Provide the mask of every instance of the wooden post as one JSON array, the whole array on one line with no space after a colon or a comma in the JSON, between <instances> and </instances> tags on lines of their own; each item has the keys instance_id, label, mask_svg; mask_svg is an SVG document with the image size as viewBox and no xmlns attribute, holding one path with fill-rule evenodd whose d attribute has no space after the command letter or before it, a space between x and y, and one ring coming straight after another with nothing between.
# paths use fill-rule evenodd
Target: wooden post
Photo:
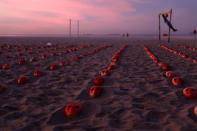
<instances>
[{"instance_id":1,"label":"wooden post","mask_svg":"<svg viewBox=\"0 0 197 131\"><path fill-rule=\"evenodd\" d=\"M160 13L159 16L159 40L161 40L160 27Z\"/></svg>"},{"instance_id":2,"label":"wooden post","mask_svg":"<svg viewBox=\"0 0 197 131\"><path fill-rule=\"evenodd\" d=\"M69 21L69 37L71 37L71 25L72 27L71 18Z\"/></svg>"},{"instance_id":3,"label":"wooden post","mask_svg":"<svg viewBox=\"0 0 197 131\"><path fill-rule=\"evenodd\" d=\"M79 19L77 22L77 35L79 38Z\"/></svg>"},{"instance_id":4,"label":"wooden post","mask_svg":"<svg viewBox=\"0 0 197 131\"><path fill-rule=\"evenodd\" d=\"M170 41L170 26L169 28L168 39L168 44ZM170 17L170 24L172 20L172 10L171 8Z\"/></svg>"}]
</instances>

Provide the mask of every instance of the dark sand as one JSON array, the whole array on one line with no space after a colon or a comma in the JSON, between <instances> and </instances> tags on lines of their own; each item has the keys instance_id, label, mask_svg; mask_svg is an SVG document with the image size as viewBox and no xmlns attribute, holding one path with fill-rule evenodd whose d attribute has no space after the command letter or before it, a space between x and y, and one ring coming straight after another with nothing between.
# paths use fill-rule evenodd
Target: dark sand
<instances>
[{"instance_id":1,"label":"dark sand","mask_svg":"<svg viewBox=\"0 0 197 131\"><path fill-rule=\"evenodd\" d=\"M197 73L196 69L197 65L192 62L173 54L159 46L161 43L179 51L183 51L194 59L197 59L197 53L177 46L177 44L182 44L197 48L197 41L191 40L178 39L174 40L169 44L165 41L160 42L157 40L134 38L74 38L70 40L62 38L5 38L0 38L0 45L11 44L24 45L28 47L40 45L46 45L46 42L58 43L58 47L70 45L70 47L63 49L58 49L51 52L57 52L83 45L92 44L92 46L62 55L50 56L50 51L38 54L36 52L37 47L32 49L33 55L28 55L24 49L20 50L24 55L20 57L16 56L17 52L13 45L10 52L7 52L7 46L3 48L0 58L0 67L3 64L10 64L11 68L7 70L0 69L0 84L6 88L0 95L0 130L4 131L37 131L41 130L46 131L62 131L66 130L79 131L93 131L97 130L110 131L130 131L136 130L143 131L147 130L166 131L184 131L197 130L197 118L193 113L193 107L197 104L196 100L187 100L182 93L183 88L189 86L197 88ZM95 99L89 97L88 91L93 84L94 77L98 76L100 71L107 68L113 55L121 48L123 44L128 44L127 48L121 53L116 66L109 76L104 76L105 82L103 86L104 91L100 97ZM162 74L164 73L148 56L142 46L144 43L160 60L170 65L174 73L183 78L185 84L180 88L174 87L169 80ZM64 110L66 105L73 101L78 101L82 106L82 111L79 117L75 119L69 119L65 117ZM70 58L92 50L98 47L112 44L113 46L99 51L92 55L89 55L77 61L69 62ZM49 71L49 65L58 63L62 60L66 60L68 65L61 67L57 70L53 71ZM25 85L18 85L17 80L20 75L28 76L29 80ZM33 73L37 68L44 72L43 76L34 78ZM28 62L24 65L17 65L18 58L25 58ZM32 63L28 59L33 56L39 60ZM47 59L43 60L39 57L43 54L47 54ZM5 59L5 55L9 55L13 58Z\"/></svg>"}]
</instances>

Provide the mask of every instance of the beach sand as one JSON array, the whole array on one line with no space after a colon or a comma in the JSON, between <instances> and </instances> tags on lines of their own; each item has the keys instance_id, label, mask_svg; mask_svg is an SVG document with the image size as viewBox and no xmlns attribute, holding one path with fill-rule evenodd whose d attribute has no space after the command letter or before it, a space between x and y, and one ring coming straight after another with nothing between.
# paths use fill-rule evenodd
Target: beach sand
<instances>
[{"instance_id":1,"label":"beach sand","mask_svg":"<svg viewBox=\"0 0 197 131\"><path fill-rule=\"evenodd\" d=\"M159 42L157 39L125 38L74 38L70 39L62 38L18 38L0 37L0 45L6 45L2 50L0 57L0 67L4 64L10 64L10 69L6 70L0 69L0 84L6 89L0 95L0 130L5 131L10 131L14 130L19 131L37 131L41 130L46 131L65 131L69 130L76 131L94 131L98 130L109 131L130 131L136 130L143 131L147 130L166 131L184 131L197 130L197 118L193 113L193 109L196 104L196 100L188 100L183 96L182 91L184 87L192 87L197 88L197 77L196 64L171 53L158 45L162 44L185 53L197 60L197 53L177 46L177 44L182 44L197 48L197 41L188 39L174 39L169 43L165 40ZM109 76L104 76L103 92L100 97L94 99L89 97L89 89L94 85L93 80L98 75L100 71L107 68L111 61L112 56L121 48L124 43L128 46L120 55L117 64ZM142 45L145 45L162 61L169 64L176 75L181 77L184 81L183 87L175 87L171 84L170 80L163 76L164 73L147 55ZM66 105L73 101L79 102L82 106L82 111L79 117L72 119L66 118L64 112ZM112 45L112 47L102 49L94 54L86 56L78 61L70 62L70 58L95 49L105 45ZM66 48L58 48L57 50L42 52L44 50L41 48L41 53L35 53L38 45L46 45L47 41L53 44L58 44L58 47L70 46ZM76 47L91 44L92 46L72 52L61 55L50 56L50 52L57 52ZM66 60L68 64L53 71L49 69L51 64L57 64L62 60ZM17 52L13 44L29 47L27 52L22 47L20 52L24 55L20 57L16 56ZM29 80L23 85L18 85L17 80L20 75L25 75ZM43 76L38 77L34 77L33 72L37 69L43 71ZM27 59L26 65L18 65L18 60L21 58ZM35 46L32 50L33 54L29 56L27 53L31 46ZM33 56L38 60L35 62L29 62L29 58ZM8 53L7 44L13 45ZM47 58L43 60L41 57L42 54L46 54ZM6 54L12 57L9 59L5 59Z\"/></svg>"}]
</instances>

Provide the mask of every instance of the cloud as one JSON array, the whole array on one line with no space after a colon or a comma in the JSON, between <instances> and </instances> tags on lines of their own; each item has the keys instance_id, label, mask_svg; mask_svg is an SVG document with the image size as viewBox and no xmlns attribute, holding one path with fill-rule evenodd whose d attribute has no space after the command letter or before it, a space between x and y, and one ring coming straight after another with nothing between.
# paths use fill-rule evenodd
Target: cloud
<instances>
[{"instance_id":1,"label":"cloud","mask_svg":"<svg viewBox=\"0 0 197 131\"><path fill-rule=\"evenodd\" d=\"M29 11L28 10L28 14L41 16L44 17L50 17L55 18L53 17L58 17L60 14L52 12L42 11ZM27 12L23 12L26 13L27 13Z\"/></svg>"},{"instance_id":2,"label":"cloud","mask_svg":"<svg viewBox=\"0 0 197 131\"><path fill-rule=\"evenodd\" d=\"M154 24L158 22L154 20L152 12L142 14L138 12L134 5L138 4L145 5L151 3L152 0L149 1L145 0L0 0L0 29L1 27L0 34L4 34L5 28L11 32L19 32L30 33L28 32L37 33L56 32L63 33L68 32L68 20L71 19L73 20L73 31L77 30L76 29L76 20L80 20L80 31L90 33L99 33L122 32L130 30L135 31L140 27L139 31L143 30L140 28L143 28L147 30L154 26Z\"/></svg>"},{"instance_id":3,"label":"cloud","mask_svg":"<svg viewBox=\"0 0 197 131\"><path fill-rule=\"evenodd\" d=\"M5 17L2 19L0 19L0 23L13 24L22 24L35 22L32 20L24 18L12 17Z\"/></svg>"}]
</instances>

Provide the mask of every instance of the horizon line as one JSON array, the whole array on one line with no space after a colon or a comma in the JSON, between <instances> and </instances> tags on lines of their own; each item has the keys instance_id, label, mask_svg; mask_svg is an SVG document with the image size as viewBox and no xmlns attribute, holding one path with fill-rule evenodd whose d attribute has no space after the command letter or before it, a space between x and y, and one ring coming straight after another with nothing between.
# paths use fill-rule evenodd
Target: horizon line
<instances>
[{"instance_id":1,"label":"horizon line","mask_svg":"<svg viewBox=\"0 0 197 131\"><path fill-rule=\"evenodd\" d=\"M38 34L34 33L36 34L0 34L0 37L9 36L49 36L53 37L51 36L58 37L56 36L63 37L69 37L69 34ZM79 36L122 36L123 34L127 34L125 33L120 33L122 34L116 33L105 33L101 34L93 33L85 33L81 34L80 33ZM129 36L158 36L158 34L129 34ZM181 33L179 34L171 34L171 36L195 36L191 33ZM72 34L73 37L78 37L78 34Z\"/></svg>"}]
</instances>

